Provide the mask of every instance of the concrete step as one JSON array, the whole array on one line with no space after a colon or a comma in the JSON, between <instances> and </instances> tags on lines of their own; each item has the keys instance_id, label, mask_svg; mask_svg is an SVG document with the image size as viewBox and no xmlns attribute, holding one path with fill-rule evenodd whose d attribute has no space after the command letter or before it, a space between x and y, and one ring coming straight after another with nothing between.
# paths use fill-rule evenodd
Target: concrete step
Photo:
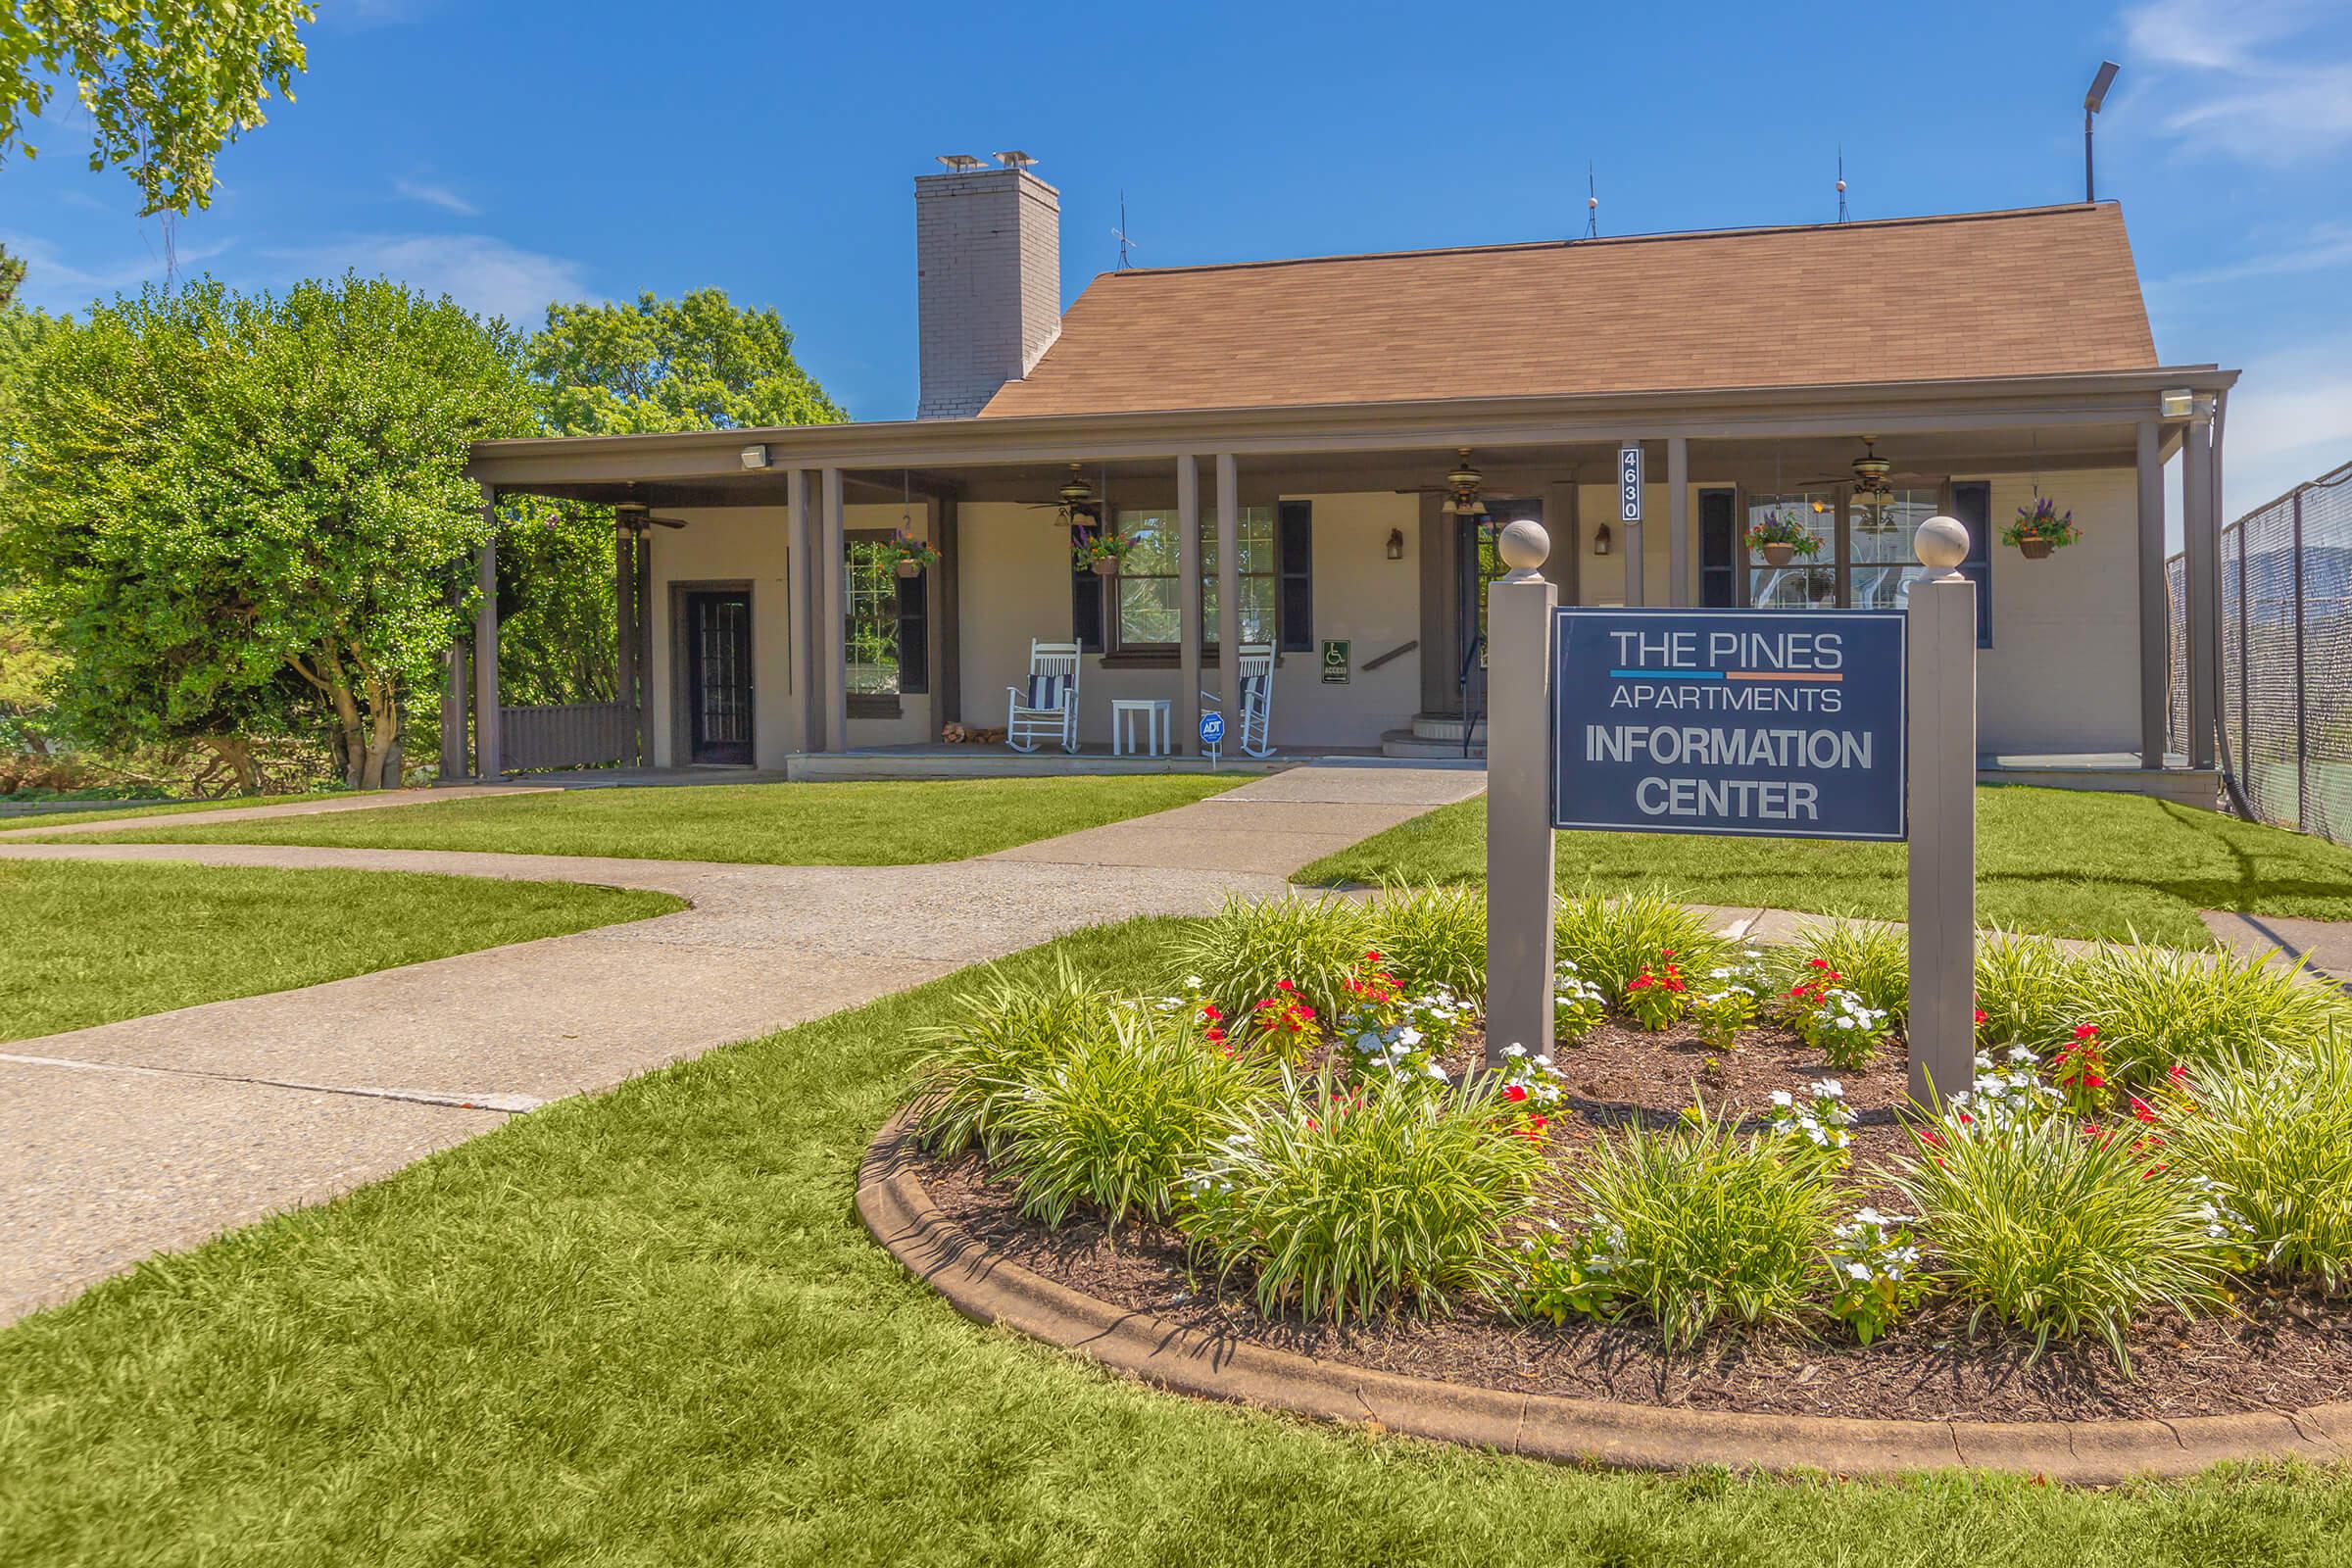
<instances>
[{"instance_id":1,"label":"concrete step","mask_svg":"<svg viewBox=\"0 0 2352 1568\"><path fill-rule=\"evenodd\" d=\"M1426 760L1460 760L1465 756L1457 728L1456 736L1450 740L1425 738L1415 729L1394 730L1383 733L1382 755L1389 758ZM1479 739L1473 741L1466 755L1475 760L1486 756L1482 726Z\"/></svg>"},{"instance_id":2,"label":"concrete step","mask_svg":"<svg viewBox=\"0 0 2352 1568\"><path fill-rule=\"evenodd\" d=\"M1460 717L1422 714L1415 717L1411 732L1417 739L1434 742L1450 742L1458 746L1470 721ZM1477 722L1472 738L1475 744L1483 744L1486 732L1486 721L1482 716Z\"/></svg>"}]
</instances>

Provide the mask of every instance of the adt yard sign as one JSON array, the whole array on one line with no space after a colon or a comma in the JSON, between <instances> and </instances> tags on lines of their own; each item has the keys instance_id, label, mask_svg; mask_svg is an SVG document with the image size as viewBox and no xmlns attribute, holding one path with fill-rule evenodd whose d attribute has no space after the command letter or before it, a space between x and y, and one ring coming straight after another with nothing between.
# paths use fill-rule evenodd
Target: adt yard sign
<instances>
[{"instance_id":1,"label":"adt yard sign","mask_svg":"<svg viewBox=\"0 0 2352 1568\"><path fill-rule=\"evenodd\" d=\"M1877 840L1905 838L1905 617L1901 612L1706 612L1564 608L1553 611L1551 821L1558 828Z\"/></svg>"},{"instance_id":2,"label":"adt yard sign","mask_svg":"<svg viewBox=\"0 0 2352 1568\"><path fill-rule=\"evenodd\" d=\"M1221 712L1212 710L1203 713L1200 719L1199 732L1201 743L1212 748L1220 744L1225 733L1225 721Z\"/></svg>"}]
</instances>

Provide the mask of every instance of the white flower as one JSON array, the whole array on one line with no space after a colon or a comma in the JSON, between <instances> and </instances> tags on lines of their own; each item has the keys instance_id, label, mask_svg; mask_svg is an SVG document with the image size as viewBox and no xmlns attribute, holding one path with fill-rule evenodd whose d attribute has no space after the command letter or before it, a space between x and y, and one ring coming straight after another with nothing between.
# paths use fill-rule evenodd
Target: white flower
<instances>
[{"instance_id":1,"label":"white flower","mask_svg":"<svg viewBox=\"0 0 2352 1568\"><path fill-rule=\"evenodd\" d=\"M1835 1079L1825 1079L1813 1083L1812 1092L1816 1097L1837 1099L1842 1098L1843 1092L1841 1081Z\"/></svg>"},{"instance_id":2,"label":"white flower","mask_svg":"<svg viewBox=\"0 0 2352 1568\"><path fill-rule=\"evenodd\" d=\"M1432 1061L1427 1068L1427 1073L1433 1080L1443 1083L1450 1083L1450 1077L1443 1065Z\"/></svg>"},{"instance_id":3,"label":"white flower","mask_svg":"<svg viewBox=\"0 0 2352 1568\"><path fill-rule=\"evenodd\" d=\"M1397 1039L1400 1043L1409 1048L1420 1044L1425 1037L1421 1031L1406 1026L1398 1032Z\"/></svg>"},{"instance_id":4,"label":"white flower","mask_svg":"<svg viewBox=\"0 0 2352 1568\"><path fill-rule=\"evenodd\" d=\"M1503 1054L1507 1056L1518 1057L1526 1055L1526 1048L1522 1045L1515 1043L1504 1049Z\"/></svg>"},{"instance_id":5,"label":"white flower","mask_svg":"<svg viewBox=\"0 0 2352 1568\"><path fill-rule=\"evenodd\" d=\"M1188 975L1184 982L1189 990L1198 991L1202 988L1203 980L1198 975Z\"/></svg>"},{"instance_id":6,"label":"white flower","mask_svg":"<svg viewBox=\"0 0 2352 1568\"><path fill-rule=\"evenodd\" d=\"M1872 1277L1872 1272L1866 1264L1859 1262L1849 1262L1844 1266L1850 1278L1862 1282L1869 1282Z\"/></svg>"},{"instance_id":7,"label":"white flower","mask_svg":"<svg viewBox=\"0 0 2352 1568\"><path fill-rule=\"evenodd\" d=\"M1793 1096L1787 1090L1776 1090L1771 1092L1771 1102L1778 1106L1788 1107L1793 1105Z\"/></svg>"}]
</instances>

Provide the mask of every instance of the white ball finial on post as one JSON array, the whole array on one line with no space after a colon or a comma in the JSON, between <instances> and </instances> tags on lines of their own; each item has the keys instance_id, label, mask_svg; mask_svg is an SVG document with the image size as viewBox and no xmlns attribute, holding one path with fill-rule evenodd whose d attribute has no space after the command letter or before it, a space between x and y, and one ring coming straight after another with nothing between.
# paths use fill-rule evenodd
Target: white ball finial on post
<instances>
[{"instance_id":1,"label":"white ball finial on post","mask_svg":"<svg viewBox=\"0 0 2352 1568\"><path fill-rule=\"evenodd\" d=\"M1970 542L1965 525L1948 515L1936 515L1923 522L1914 533L1914 548L1917 559L1940 579L1960 575L1958 568L1967 558Z\"/></svg>"},{"instance_id":2,"label":"white ball finial on post","mask_svg":"<svg viewBox=\"0 0 2352 1568\"><path fill-rule=\"evenodd\" d=\"M1497 555L1514 575L1521 577L1538 573L1550 554L1550 543L1547 532L1541 524L1529 519L1518 519L1505 524L1497 538Z\"/></svg>"}]
</instances>

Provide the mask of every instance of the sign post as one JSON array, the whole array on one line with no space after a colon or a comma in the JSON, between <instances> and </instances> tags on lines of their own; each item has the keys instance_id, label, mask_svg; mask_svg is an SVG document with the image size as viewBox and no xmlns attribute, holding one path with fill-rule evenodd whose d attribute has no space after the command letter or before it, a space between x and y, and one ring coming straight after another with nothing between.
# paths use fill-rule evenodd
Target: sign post
<instances>
[{"instance_id":1,"label":"sign post","mask_svg":"<svg viewBox=\"0 0 2352 1568\"><path fill-rule=\"evenodd\" d=\"M1958 569L1970 547L1965 525L1940 515L1919 526L1914 551L1931 575L1910 585L1906 612L1911 830L1908 852L1909 1093L1924 1107L1972 1089L1975 1054L1974 973L1976 833L1977 587Z\"/></svg>"},{"instance_id":2,"label":"sign post","mask_svg":"<svg viewBox=\"0 0 2352 1568\"><path fill-rule=\"evenodd\" d=\"M1508 522L1497 539L1497 553L1508 570L1489 589L1488 862L1488 972L1486 1063L1499 1068L1509 1045L1523 1045L1532 1055L1548 1053L1553 1037L1554 842L1546 807L1552 747L1546 726L1535 719L1549 710L1550 647L1557 589L1540 573L1551 546L1543 526L1525 519Z\"/></svg>"}]
</instances>

